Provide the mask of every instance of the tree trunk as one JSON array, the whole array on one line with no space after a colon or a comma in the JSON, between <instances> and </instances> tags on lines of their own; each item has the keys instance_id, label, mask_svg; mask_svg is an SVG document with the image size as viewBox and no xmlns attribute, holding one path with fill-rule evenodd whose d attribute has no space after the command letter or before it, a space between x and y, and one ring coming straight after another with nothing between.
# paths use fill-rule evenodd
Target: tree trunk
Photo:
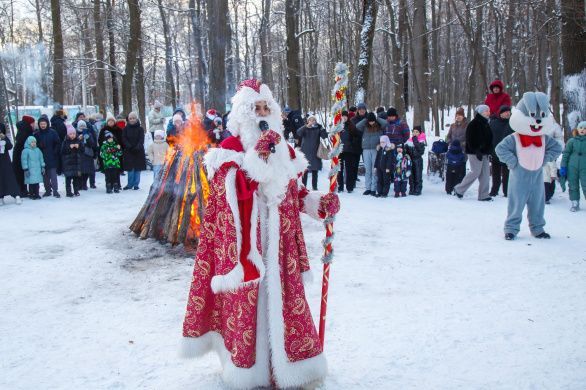
<instances>
[{"instance_id":1,"label":"tree trunk","mask_svg":"<svg viewBox=\"0 0 586 390\"><path fill-rule=\"evenodd\" d=\"M137 58L140 52L141 26L139 0L127 0L129 12L129 23L130 27L129 38L127 49L126 63L125 68L125 73L122 80L123 111L127 116L132 110L132 100L133 92L132 87L136 68Z\"/></svg>"},{"instance_id":2,"label":"tree trunk","mask_svg":"<svg viewBox=\"0 0 586 390\"><path fill-rule=\"evenodd\" d=\"M198 80L196 92L196 96L199 103L204 107L206 107L206 82L207 72L206 61L202 43L201 26L201 7L200 0L197 1L197 8L195 0L190 0L189 4L190 12L190 17L192 28L194 45L197 56L197 80Z\"/></svg>"},{"instance_id":3,"label":"tree trunk","mask_svg":"<svg viewBox=\"0 0 586 390\"><path fill-rule=\"evenodd\" d=\"M209 106L223 113L226 107L226 70L225 55L226 29L228 6L227 0L208 0L208 26L214 26L214 30L209 32L208 36L210 57L210 61Z\"/></svg>"},{"instance_id":4,"label":"tree trunk","mask_svg":"<svg viewBox=\"0 0 586 390\"><path fill-rule=\"evenodd\" d=\"M301 110L301 104L300 73L301 69L299 57L299 41L296 35L296 30L299 8L299 0L285 0L286 43L287 82L287 103L292 110Z\"/></svg>"},{"instance_id":5,"label":"tree trunk","mask_svg":"<svg viewBox=\"0 0 586 390\"><path fill-rule=\"evenodd\" d=\"M260 31L259 33L260 37L261 59L261 77L264 83L272 88L273 84L272 63L271 57L269 54L270 50L269 46L270 34L270 20L271 0L262 0L262 17L260 25Z\"/></svg>"},{"instance_id":6,"label":"tree trunk","mask_svg":"<svg viewBox=\"0 0 586 390\"><path fill-rule=\"evenodd\" d=\"M551 82L550 87L550 97L552 109L554 117L558 123L561 123L560 111L561 97L561 80L560 57L560 49L559 32L560 28L559 19L552 17L552 19L548 21L547 27L548 33L548 42L550 53L550 59L551 73L550 78ZM548 15L554 15L556 8L556 0L548 0Z\"/></svg>"},{"instance_id":7,"label":"tree trunk","mask_svg":"<svg viewBox=\"0 0 586 390\"><path fill-rule=\"evenodd\" d=\"M360 50L358 60L358 64L356 72L356 90L354 96L354 100L355 104L361 103L366 101L366 96L371 62L372 58L372 51L374 34L378 9L378 5L376 0L363 0L362 27L360 37Z\"/></svg>"},{"instance_id":8,"label":"tree trunk","mask_svg":"<svg viewBox=\"0 0 586 390\"><path fill-rule=\"evenodd\" d=\"M60 0L51 0L52 27L53 31L53 99L55 103L63 105L64 103L64 73L63 69L64 53L63 39L61 27L61 19Z\"/></svg>"},{"instance_id":9,"label":"tree trunk","mask_svg":"<svg viewBox=\"0 0 586 390\"><path fill-rule=\"evenodd\" d=\"M112 2L115 0L106 0L107 10L107 28L108 32L109 52L110 73L110 77L112 92L112 101L113 111L114 115L118 115L120 111L120 106L117 68L116 67L115 45L114 30L113 17Z\"/></svg>"},{"instance_id":10,"label":"tree trunk","mask_svg":"<svg viewBox=\"0 0 586 390\"><path fill-rule=\"evenodd\" d=\"M230 98L236 93L236 89L235 60L233 44L233 34L231 18L229 13L227 0L226 1L226 45L226 75L227 97ZM236 32L236 39L240 38ZM221 112L225 112L223 107Z\"/></svg>"},{"instance_id":11,"label":"tree trunk","mask_svg":"<svg viewBox=\"0 0 586 390\"><path fill-rule=\"evenodd\" d=\"M158 0L158 6L161 18L161 20L165 45L165 69L166 101L169 101L175 110L177 106L177 96L173 76L173 45L172 45L169 33L169 28L165 11L162 4L162 0Z\"/></svg>"},{"instance_id":12,"label":"tree trunk","mask_svg":"<svg viewBox=\"0 0 586 390\"><path fill-rule=\"evenodd\" d=\"M96 71L96 102L99 107L100 111L105 112L107 100L106 99L106 86L104 66L104 55L103 32L101 9L101 0L93 0L94 4L93 12L94 24L94 34L96 46L96 58L97 62Z\"/></svg>"},{"instance_id":13,"label":"tree trunk","mask_svg":"<svg viewBox=\"0 0 586 390\"><path fill-rule=\"evenodd\" d=\"M146 119L146 102L144 70L144 66L143 59L144 57L141 43L139 43L138 54L139 52L137 63L137 72L135 80L137 96L137 100L139 115L143 128L147 132Z\"/></svg>"},{"instance_id":14,"label":"tree trunk","mask_svg":"<svg viewBox=\"0 0 586 390\"><path fill-rule=\"evenodd\" d=\"M414 109L413 125L419 125L424 126L424 122L429 119L429 109L430 105L429 92L429 59L428 40L426 22L426 0L415 0L413 17L412 30L412 65L416 98Z\"/></svg>"},{"instance_id":15,"label":"tree trunk","mask_svg":"<svg viewBox=\"0 0 586 390\"><path fill-rule=\"evenodd\" d=\"M403 90L402 89L404 107L406 113L409 109L409 59L408 46L411 46L407 39L408 34L407 13L407 4L406 0L399 0L399 35L401 38L401 42L400 46L402 62Z\"/></svg>"}]
</instances>

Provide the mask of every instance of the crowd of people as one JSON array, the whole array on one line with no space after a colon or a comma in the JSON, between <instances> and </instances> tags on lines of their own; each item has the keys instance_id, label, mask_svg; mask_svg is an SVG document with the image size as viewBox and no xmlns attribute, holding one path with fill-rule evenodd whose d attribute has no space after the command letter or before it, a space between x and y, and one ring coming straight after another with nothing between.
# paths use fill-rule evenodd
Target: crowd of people
<instances>
[{"instance_id":1,"label":"crowd of people","mask_svg":"<svg viewBox=\"0 0 586 390\"><path fill-rule=\"evenodd\" d=\"M164 163L167 150L187 123L187 113L181 108L176 109L166 126L161 103L156 100L148 116L149 131L153 141L145 151L145 131L136 113L132 112L125 118L107 114L105 121L100 114L87 117L81 112L76 114L74 121L69 123L64 110L57 110L51 119L43 115L37 120L26 114L16 125L18 131L14 146L6 135L6 128L0 124L0 199L12 195L19 204L22 196L36 199L52 196L60 198L57 176L64 174L66 197L79 196L81 191L95 188L95 170L103 172L106 178L106 193L117 193L121 190L139 189L141 173L149 162L156 177ZM342 143L341 164L338 176L338 191L351 193L355 191L361 157L364 167L364 195L386 198L390 194L397 198L409 195L420 196L423 189L423 157L427 144L424 128L418 124L411 129L395 108L381 106L370 112L363 102L342 112L343 129L340 134ZM494 80L484 103L476 107L472 120L468 121L463 108L459 107L443 143L445 149L432 147L431 155L442 155L442 165L439 169L445 170L445 193L462 198L475 181L479 182L478 201L490 201L501 192L507 197L509 168L495 154L495 147L513 131L509 125L512 101L500 80ZM282 112L285 139L303 152L308 161L308 168L301 179L306 187L311 172L311 189L318 190L318 175L326 156L322 150L327 144L328 133L314 115L302 116L301 112L285 107ZM564 152L560 169L555 162L544 164L545 201L549 204L558 181L564 186L567 179L573 211L579 210L580 186L584 189L586 182L585 140L586 122L580 122ZM232 135L226 125L229 113L223 114L212 108L205 112L202 123L212 146L219 144ZM556 124L549 135L563 145L564 139L562 128ZM126 186L121 186L120 177L126 171L128 180ZM12 163L7 152L14 147ZM44 184L44 195L40 195L40 183Z\"/></svg>"}]
</instances>

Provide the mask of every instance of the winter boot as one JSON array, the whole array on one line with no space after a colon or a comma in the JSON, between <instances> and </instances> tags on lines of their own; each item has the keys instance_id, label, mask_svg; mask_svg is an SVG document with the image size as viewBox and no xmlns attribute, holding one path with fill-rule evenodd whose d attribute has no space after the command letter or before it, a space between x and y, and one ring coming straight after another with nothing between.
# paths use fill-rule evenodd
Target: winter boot
<instances>
[{"instance_id":1,"label":"winter boot","mask_svg":"<svg viewBox=\"0 0 586 390\"><path fill-rule=\"evenodd\" d=\"M395 196L395 198L399 198L400 197L400 193L399 192L395 192L394 198Z\"/></svg>"},{"instance_id":2,"label":"winter boot","mask_svg":"<svg viewBox=\"0 0 586 390\"><path fill-rule=\"evenodd\" d=\"M106 191L109 195L110 194L113 192L112 187L112 185L110 184L106 184Z\"/></svg>"},{"instance_id":3,"label":"winter boot","mask_svg":"<svg viewBox=\"0 0 586 390\"><path fill-rule=\"evenodd\" d=\"M43 197L50 197L52 194L52 192L50 191L46 191L43 195Z\"/></svg>"},{"instance_id":4,"label":"winter boot","mask_svg":"<svg viewBox=\"0 0 586 390\"><path fill-rule=\"evenodd\" d=\"M71 192L66 192L66 196L69 197L74 197L74 194Z\"/></svg>"},{"instance_id":5,"label":"winter boot","mask_svg":"<svg viewBox=\"0 0 586 390\"><path fill-rule=\"evenodd\" d=\"M505 240L511 241L515 239L515 235L512 233L506 233L505 236Z\"/></svg>"},{"instance_id":6,"label":"winter boot","mask_svg":"<svg viewBox=\"0 0 586 390\"><path fill-rule=\"evenodd\" d=\"M540 234L535 236L535 238L542 239L550 239L551 237L548 233L544 232L540 233Z\"/></svg>"},{"instance_id":7,"label":"winter boot","mask_svg":"<svg viewBox=\"0 0 586 390\"><path fill-rule=\"evenodd\" d=\"M53 196L56 198L60 198L61 196L58 192L54 192Z\"/></svg>"},{"instance_id":8,"label":"winter boot","mask_svg":"<svg viewBox=\"0 0 586 390\"><path fill-rule=\"evenodd\" d=\"M576 201L572 201L572 205L570 209L571 212L578 212L576 211L580 210L579 204L579 200L574 200Z\"/></svg>"},{"instance_id":9,"label":"winter boot","mask_svg":"<svg viewBox=\"0 0 586 390\"><path fill-rule=\"evenodd\" d=\"M120 187L116 185L115 185L113 190L115 194L116 193L119 193L120 191Z\"/></svg>"}]
</instances>

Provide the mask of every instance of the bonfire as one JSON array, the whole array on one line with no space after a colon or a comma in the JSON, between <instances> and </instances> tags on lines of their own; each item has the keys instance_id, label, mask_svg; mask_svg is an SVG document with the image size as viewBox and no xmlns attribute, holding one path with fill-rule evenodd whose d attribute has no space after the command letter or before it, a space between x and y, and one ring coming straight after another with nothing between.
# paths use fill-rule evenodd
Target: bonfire
<instances>
[{"instance_id":1,"label":"bonfire","mask_svg":"<svg viewBox=\"0 0 586 390\"><path fill-rule=\"evenodd\" d=\"M167 153L164 165L155 179L145 203L130 228L136 234L142 239L152 238L164 243L168 243L174 246L182 244L187 252L194 252L197 248L204 210L209 192L209 188L205 170L203 166L203 157L209 145L209 140L205 131L202 127L200 118L194 114L195 110L192 104L192 113L178 136L170 141L171 146Z\"/></svg>"}]
</instances>

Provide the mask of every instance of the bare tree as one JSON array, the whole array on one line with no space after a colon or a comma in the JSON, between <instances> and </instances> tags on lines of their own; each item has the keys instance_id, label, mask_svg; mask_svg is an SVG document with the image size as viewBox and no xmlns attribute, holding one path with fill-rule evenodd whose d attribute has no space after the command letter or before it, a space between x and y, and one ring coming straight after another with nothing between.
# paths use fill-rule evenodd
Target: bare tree
<instances>
[{"instance_id":1,"label":"bare tree","mask_svg":"<svg viewBox=\"0 0 586 390\"><path fill-rule=\"evenodd\" d=\"M360 36L360 50L358 60L358 64L356 72L356 91L354 96L354 100L356 104L366 101L366 96L372 55L374 34L378 9L378 3L374 0L363 0L362 25Z\"/></svg>"},{"instance_id":2,"label":"bare tree","mask_svg":"<svg viewBox=\"0 0 586 390\"><path fill-rule=\"evenodd\" d=\"M51 0L52 30L53 28L53 100L57 103L64 104L64 73L63 69L64 61L64 54L63 39L61 27L61 17L60 0Z\"/></svg>"},{"instance_id":3,"label":"bare tree","mask_svg":"<svg viewBox=\"0 0 586 390\"><path fill-rule=\"evenodd\" d=\"M173 46L171 42L167 20L167 16L161 0L158 0L158 6L161 18L161 22L162 26L165 45L165 72L166 100L170 100L171 104L175 110L177 106L176 91L173 76Z\"/></svg>"},{"instance_id":4,"label":"bare tree","mask_svg":"<svg viewBox=\"0 0 586 390\"><path fill-rule=\"evenodd\" d=\"M299 41L296 31L296 27L298 23L299 4L300 0L285 0L285 7L286 41L287 84L287 103L293 110L297 110L301 109L301 95L300 80L301 68L299 56Z\"/></svg>"},{"instance_id":5,"label":"bare tree","mask_svg":"<svg viewBox=\"0 0 586 390\"><path fill-rule=\"evenodd\" d=\"M125 72L122 79L122 94L123 110L126 115L132 111L133 84L138 56L140 48L141 31L140 12L139 0L127 0L129 12L129 22L130 28L126 59Z\"/></svg>"},{"instance_id":6,"label":"bare tree","mask_svg":"<svg viewBox=\"0 0 586 390\"><path fill-rule=\"evenodd\" d=\"M226 68L225 57L226 29L228 8L228 4L227 0L208 0L208 23L216 27L213 32L208 35L210 54L210 64L209 105L222 112L225 110L226 102Z\"/></svg>"},{"instance_id":7,"label":"bare tree","mask_svg":"<svg viewBox=\"0 0 586 390\"><path fill-rule=\"evenodd\" d=\"M107 28L108 32L109 54L110 79L111 83L113 114L118 116L120 109L119 91L118 82L118 74L116 64L116 56L114 32L113 5L114 0L106 0L107 10Z\"/></svg>"}]
</instances>

